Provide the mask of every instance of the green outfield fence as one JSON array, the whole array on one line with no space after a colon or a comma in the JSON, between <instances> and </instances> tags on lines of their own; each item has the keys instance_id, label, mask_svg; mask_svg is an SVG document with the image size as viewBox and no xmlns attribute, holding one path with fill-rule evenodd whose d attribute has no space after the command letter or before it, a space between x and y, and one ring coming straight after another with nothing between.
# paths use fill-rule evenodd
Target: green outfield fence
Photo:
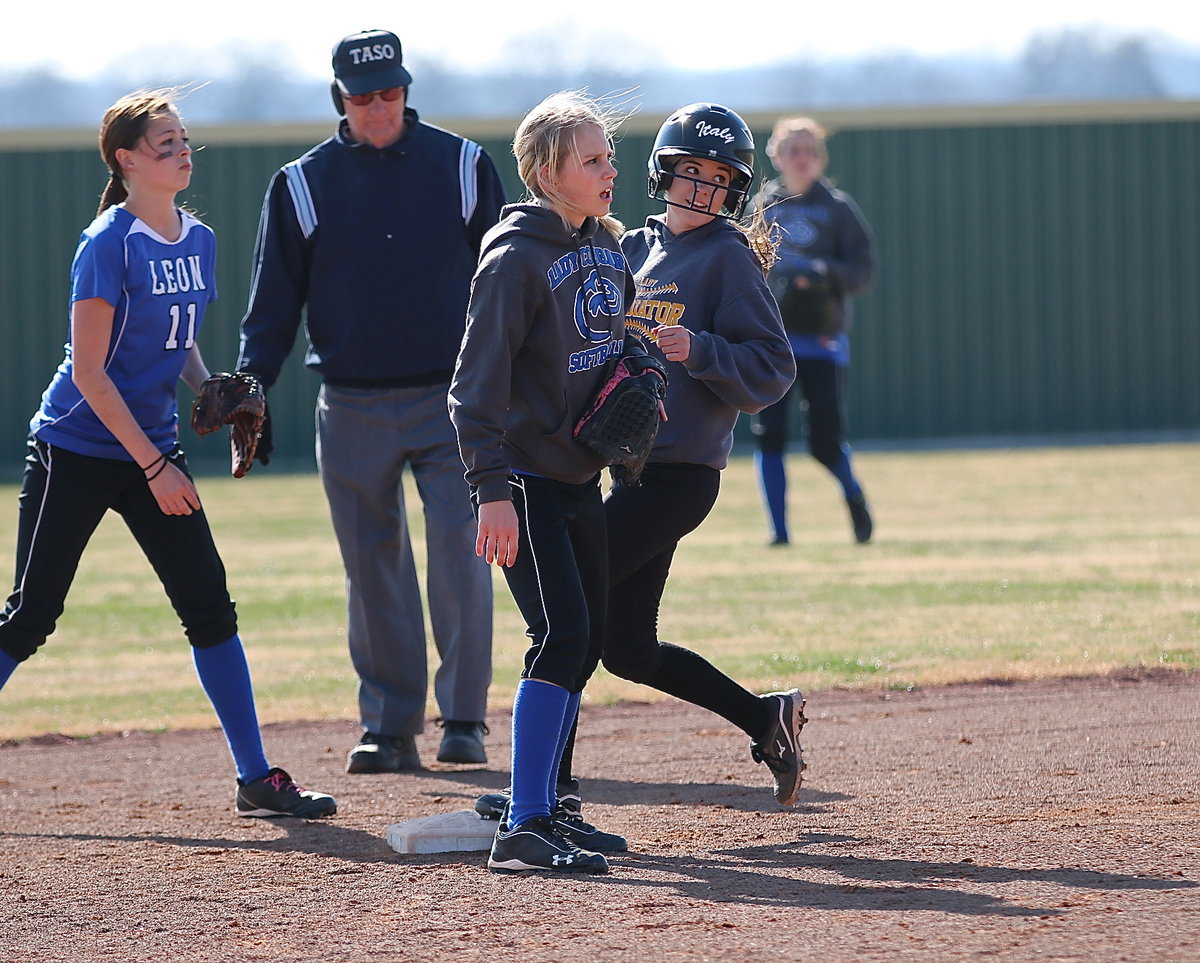
<instances>
[{"instance_id":1,"label":"green outfield fence","mask_svg":"<svg viewBox=\"0 0 1200 963\"><path fill-rule=\"evenodd\" d=\"M851 439L859 443L959 443L965 439L1118 438L1163 433L1200 434L1200 316L1200 164L1200 101L938 109L813 112L832 129L830 175L859 202L877 237L880 271L874 288L858 301L850 385ZM4 197L0 253L0 479L17 479L28 419L61 353L66 332L69 264L80 230L90 220L106 176L91 131L0 131L0 197ZM186 202L218 232L220 300L208 314L200 345L213 370L232 365L251 271L251 254L263 192L273 171L331 133L330 125L192 129L193 143L204 145ZM300 470L312 468L314 375L302 368L299 346L272 395L279 466ZM633 118L619 142L616 214L634 227L656 209L645 196L645 159L660 117ZM515 123L428 117L481 142L496 160L513 198L520 192L509 144ZM185 429L183 442L199 471L226 470L227 452L217 439L197 440ZM776 115L746 115L762 147Z\"/></svg>"}]
</instances>

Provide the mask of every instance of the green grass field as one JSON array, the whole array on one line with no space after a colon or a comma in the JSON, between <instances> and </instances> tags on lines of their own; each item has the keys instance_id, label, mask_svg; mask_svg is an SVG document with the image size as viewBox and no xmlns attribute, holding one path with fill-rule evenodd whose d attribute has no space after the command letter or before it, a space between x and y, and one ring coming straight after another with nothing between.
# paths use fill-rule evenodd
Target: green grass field
<instances>
[{"instance_id":1,"label":"green grass field","mask_svg":"<svg viewBox=\"0 0 1200 963\"><path fill-rule=\"evenodd\" d=\"M791 461L792 546L771 549L749 459L732 462L716 510L677 552L660 622L661 637L694 648L752 689L855 687L899 688L977 679L1017 679L1102 673L1122 667L1198 668L1200 660L1200 445L1165 445L859 454L858 463L877 519L875 542L856 546L835 484L814 462L797 455ZM296 719L357 719L355 680L346 651L342 573L320 484L314 476L278 475L259 469L243 480L203 478L199 485L229 572L264 723ZM212 726L216 722L195 675L181 630L152 572L119 520L110 515L90 545L57 632L0 693L0 740L56 731L76 735L122 730ZM494 708L510 707L524 646L523 627L497 572ZM619 681L601 670L587 691L592 702L659 698L656 692ZM17 490L0 486L0 555L12 560Z\"/></svg>"}]
</instances>

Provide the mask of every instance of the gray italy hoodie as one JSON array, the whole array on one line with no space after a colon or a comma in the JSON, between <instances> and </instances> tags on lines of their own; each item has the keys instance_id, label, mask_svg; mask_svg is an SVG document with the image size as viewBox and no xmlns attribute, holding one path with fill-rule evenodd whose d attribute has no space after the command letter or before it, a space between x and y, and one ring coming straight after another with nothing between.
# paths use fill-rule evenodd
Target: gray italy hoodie
<instances>
[{"instance_id":1,"label":"gray italy hoodie","mask_svg":"<svg viewBox=\"0 0 1200 963\"><path fill-rule=\"evenodd\" d=\"M649 461L702 464L721 470L726 466L733 441L733 431L739 412L754 413L781 399L795 379L796 366L775 301L743 233L722 217L677 236L668 229L662 216L648 218L645 228L627 233L620 242L636 281L637 295L628 317L629 334L641 336L649 351L665 363L669 375L665 405L669 420L661 425ZM692 333L690 356L682 363L668 362L651 340L656 326L680 324Z\"/></svg>"}]
</instances>

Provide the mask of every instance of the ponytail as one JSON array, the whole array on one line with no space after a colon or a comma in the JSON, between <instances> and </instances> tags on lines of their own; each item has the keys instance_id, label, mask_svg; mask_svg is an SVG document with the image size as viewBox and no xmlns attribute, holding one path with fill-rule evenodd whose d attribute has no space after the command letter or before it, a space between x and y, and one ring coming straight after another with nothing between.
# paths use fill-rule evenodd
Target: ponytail
<instances>
[{"instance_id":1,"label":"ponytail","mask_svg":"<svg viewBox=\"0 0 1200 963\"><path fill-rule=\"evenodd\" d=\"M610 233L617 241L626 233L625 225L618 219L611 215L606 215L598 218L599 225Z\"/></svg>"},{"instance_id":2,"label":"ponytail","mask_svg":"<svg viewBox=\"0 0 1200 963\"><path fill-rule=\"evenodd\" d=\"M97 217L110 207L121 203L129 196L123 180L119 172L115 170L111 172L109 181L102 194L97 212Z\"/></svg>"},{"instance_id":3,"label":"ponytail","mask_svg":"<svg viewBox=\"0 0 1200 963\"><path fill-rule=\"evenodd\" d=\"M761 204L756 204L751 215L742 223L735 222L735 226L744 234L751 251L755 256L764 275L767 275L778 259L778 249L781 238L781 231L777 222L767 222Z\"/></svg>"}]
</instances>

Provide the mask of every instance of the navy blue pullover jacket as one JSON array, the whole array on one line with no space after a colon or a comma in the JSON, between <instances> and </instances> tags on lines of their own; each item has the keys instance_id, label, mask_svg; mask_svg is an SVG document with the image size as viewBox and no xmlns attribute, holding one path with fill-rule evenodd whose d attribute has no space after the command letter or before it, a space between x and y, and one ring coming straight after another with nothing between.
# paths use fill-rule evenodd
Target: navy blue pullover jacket
<instances>
[{"instance_id":1,"label":"navy blue pullover jacket","mask_svg":"<svg viewBox=\"0 0 1200 963\"><path fill-rule=\"evenodd\" d=\"M457 434L467 482L477 490L480 503L512 499L509 475L514 472L546 477L571 484L583 484L604 467L606 461L574 436L573 428L599 388L612 373L622 352L644 355L647 349L634 337L626 337L626 311L635 290L617 239L591 216L577 229L571 228L558 213L538 203L506 206L502 220L487 236L472 290L468 323L448 397L450 415Z\"/></svg>"},{"instance_id":2,"label":"navy blue pullover jacket","mask_svg":"<svg viewBox=\"0 0 1200 963\"><path fill-rule=\"evenodd\" d=\"M332 385L382 388L449 383L464 331L469 292L483 235L497 220L504 201L503 185L489 156L475 143L420 120L411 108L406 110L406 135L385 149L350 140L345 120L334 135L276 173L270 183L261 213L249 305L241 326L241 350L237 368L257 372L268 386L275 382L304 318L309 342L305 362Z\"/></svg>"},{"instance_id":3,"label":"navy blue pullover jacket","mask_svg":"<svg viewBox=\"0 0 1200 963\"><path fill-rule=\"evenodd\" d=\"M819 338L837 337L851 330L854 295L866 291L875 273L874 241L866 221L853 199L821 177L801 196L789 195L781 177L765 185L756 203L768 222L779 227L778 260L770 272L769 283L779 302L783 322L789 334ZM797 274L808 274L815 284L811 291L799 291L792 283ZM824 261L826 272L824 279L812 272L814 260Z\"/></svg>"}]
</instances>

